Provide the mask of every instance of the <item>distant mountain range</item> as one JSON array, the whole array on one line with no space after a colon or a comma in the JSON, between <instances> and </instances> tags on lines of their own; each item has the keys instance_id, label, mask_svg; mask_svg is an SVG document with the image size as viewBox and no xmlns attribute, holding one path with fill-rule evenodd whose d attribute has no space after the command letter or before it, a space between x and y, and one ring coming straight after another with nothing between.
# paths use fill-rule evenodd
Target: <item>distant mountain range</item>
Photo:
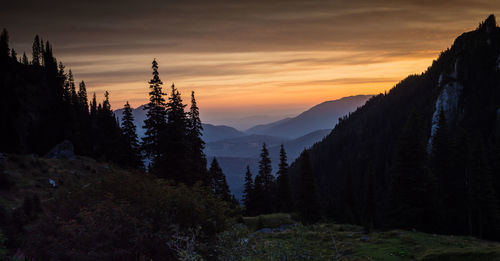
<instances>
[{"instance_id":1,"label":"distant mountain range","mask_svg":"<svg viewBox=\"0 0 500 261\"><path fill-rule=\"evenodd\" d=\"M244 132L229 126L203 123L203 138L206 143L205 153L210 162L213 157L217 157L233 192L239 199L241 195L243 180L247 164L256 171L262 144L266 142L273 164L273 170L276 170L279 157L280 144L283 144L287 152L289 162L295 160L303 150L320 141L329 134L340 117L348 114L364 104L372 95L358 95L324 102L313 107L295 117L287 118L267 124L261 124L253 127ZM133 110L134 122L137 127L137 134L141 139L144 135L143 123L146 117L146 112L143 105ZM115 110L116 117L121 118L124 109Z\"/></svg>"},{"instance_id":2,"label":"distant mountain range","mask_svg":"<svg viewBox=\"0 0 500 261\"><path fill-rule=\"evenodd\" d=\"M286 118L272 123L254 126L246 131L247 133L254 134L258 134L291 138L297 138L317 130L324 129L333 129L339 118L354 111L365 103L373 95L358 95L354 96L346 97L337 100L327 101L315 106L293 118Z\"/></svg>"}]
</instances>

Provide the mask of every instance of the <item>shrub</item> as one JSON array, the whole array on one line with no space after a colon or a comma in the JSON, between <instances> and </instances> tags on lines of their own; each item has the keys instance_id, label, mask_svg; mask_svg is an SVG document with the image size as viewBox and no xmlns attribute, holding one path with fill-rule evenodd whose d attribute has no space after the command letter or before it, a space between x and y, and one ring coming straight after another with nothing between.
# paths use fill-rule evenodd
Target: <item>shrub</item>
<instances>
[{"instance_id":1,"label":"shrub","mask_svg":"<svg viewBox=\"0 0 500 261\"><path fill-rule=\"evenodd\" d=\"M183 185L173 186L167 182L147 176L142 173L114 172L92 177L82 184L92 184L85 187L73 186L59 189L55 198L50 204L44 207L45 212L36 224L30 228L26 245L27 255L38 259L119 260L126 260L139 257L149 260L180 259L178 245L169 244L173 239L197 229L195 253L208 256L212 250L211 243L215 241L215 234L226 229L231 221L231 212L226 203L217 199L205 188L198 185L189 188Z\"/></svg>"}]
</instances>

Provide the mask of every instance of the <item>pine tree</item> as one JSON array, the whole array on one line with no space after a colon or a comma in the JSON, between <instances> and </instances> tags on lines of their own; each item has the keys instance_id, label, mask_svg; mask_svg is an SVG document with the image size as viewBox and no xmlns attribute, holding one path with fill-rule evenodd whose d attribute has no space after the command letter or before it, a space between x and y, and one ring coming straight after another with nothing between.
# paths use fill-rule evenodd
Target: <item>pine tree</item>
<instances>
[{"instance_id":1,"label":"pine tree","mask_svg":"<svg viewBox=\"0 0 500 261\"><path fill-rule=\"evenodd\" d=\"M426 161L427 155L425 145L425 140L420 119L416 112L413 112L408 119L400 138L393 170L390 194L391 211L390 215L394 226L409 229L415 228L420 229L427 229L436 223L435 213L436 209L436 181L426 167Z\"/></svg>"},{"instance_id":2,"label":"pine tree","mask_svg":"<svg viewBox=\"0 0 500 261\"><path fill-rule=\"evenodd\" d=\"M126 165L135 168L143 168L144 166L142 160L138 138L136 131L136 127L134 123L134 119L132 114L132 110L127 100L124 107L122 119L121 124L122 133L125 139L125 146L126 144L124 155L124 165Z\"/></svg>"},{"instance_id":3,"label":"pine tree","mask_svg":"<svg viewBox=\"0 0 500 261\"><path fill-rule=\"evenodd\" d=\"M4 28L1 33L0 36L0 59L6 58L9 57L9 38L8 31Z\"/></svg>"},{"instance_id":4,"label":"pine tree","mask_svg":"<svg viewBox=\"0 0 500 261\"><path fill-rule=\"evenodd\" d=\"M432 142L432 146L430 164L433 176L437 179L438 200L440 205L439 208L442 218L439 222L444 224L440 227L442 232L449 233L456 233L463 227L463 223L461 219L465 214L463 200L465 200L465 179L460 174L460 170L455 167L458 165L453 163L454 154L457 150L454 145L453 140L449 131L447 120L443 110L441 108L438 124ZM462 202L457 199L461 198Z\"/></svg>"},{"instance_id":5,"label":"pine tree","mask_svg":"<svg viewBox=\"0 0 500 261\"><path fill-rule=\"evenodd\" d=\"M297 182L297 187L296 208L298 212L303 223L309 224L319 221L320 215L319 206L316 191L316 186L312 170L309 154L308 150L304 150L301 154L299 158L300 165L299 170L299 176Z\"/></svg>"},{"instance_id":6,"label":"pine tree","mask_svg":"<svg viewBox=\"0 0 500 261\"><path fill-rule=\"evenodd\" d=\"M189 181L188 179L188 184L193 184L197 182L197 181L201 181L207 184L208 180L207 181L208 175L206 169L207 162L206 157L203 151L205 146L203 139L201 138L203 129L201 121L199 115L199 109L195 98L194 91L192 91L191 96L191 105L189 114L188 125L188 137L190 146L191 162L189 163L192 168L188 171L191 173Z\"/></svg>"},{"instance_id":7,"label":"pine tree","mask_svg":"<svg viewBox=\"0 0 500 261\"><path fill-rule=\"evenodd\" d=\"M469 209L468 213L470 234L482 238L497 238L500 227L500 216L496 192L493 187L493 182L485 148L482 147L479 133L475 133L472 140L469 152L470 156L468 164L468 195Z\"/></svg>"},{"instance_id":8,"label":"pine tree","mask_svg":"<svg viewBox=\"0 0 500 261\"><path fill-rule=\"evenodd\" d=\"M13 47L11 50L11 57L14 61L18 61L17 58L17 53L14 49Z\"/></svg>"},{"instance_id":9,"label":"pine tree","mask_svg":"<svg viewBox=\"0 0 500 261\"><path fill-rule=\"evenodd\" d=\"M91 117L95 117L97 114L97 107L96 94L94 91L92 101L90 103L90 115Z\"/></svg>"},{"instance_id":10,"label":"pine tree","mask_svg":"<svg viewBox=\"0 0 500 261\"><path fill-rule=\"evenodd\" d=\"M167 121L166 130L161 137L161 155L158 166L162 173L162 177L181 183L190 184L191 175L189 167L190 159L190 150L188 142L188 120L184 109L186 105L182 103L182 99L180 93L172 83L171 92L166 108L167 114Z\"/></svg>"},{"instance_id":11,"label":"pine tree","mask_svg":"<svg viewBox=\"0 0 500 261\"><path fill-rule=\"evenodd\" d=\"M279 169L277 173L277 193L276 197L278 205L278 210L284 212L288 212L292 210L292 204L290 187L290 183L288 171L287 154L282 143L280 150L280 158Z\"/></svg>"},{"instance_id":12,"label":"pine tree","mask_svg":"<svg viewBox=\"0 0 500 261\"><path fill-rule=\"evenodd\" d=\"M29 64L29 62L25 52L23 52L23 55L21 61L22 64L27 65Z\"/></svg>"},{"instance_id":13,"label":"pine tree","mask_svg":"<svg viewBox=\"0 0 500 261\"><path fill-rule=\"evenodd\" d=\"M81 108L81 111L88 114L89 110L88 98L87 95L86 86L84 81L81 81L79 85L78 96L79 104Z\"/></svg>"},{"instance_id":14,"label":"pine tree","mask_svg":"<svg viewBox=\"0 0 500 261\"><path fill-rule=\"evenodd\" d=\"M254 187L252 174L248 165L247 166L245 177L245 180L243 196L243 201L245 208L246 215L254 215L255 212L254 207Z\"/></svg>"},{"instance_id":15,"label":"pine tree","mask_svg":"<svg viewBox=\"0 0 500 261\"><path fill-rule=\"evenodd\" d=\"M224 174L215 156L211 163L211 165L209 171L210 176L212 180L212 188L215 195L217 197L227 202L232 202L233 197L232 196Z\"/></svg>"},{"instance_id":16,"label":"pine tree","mask_svg":"<svg viewBox=\"0 0 500 261\"><path fill-rule=\"evenodd\" d=\"M163 83L159 76L157 61L154 59L152 63L152 73L153 77L149 82L149 86L150 90L149 95L149 103L144 108L147 112L147 117L144 122L145 136L143 139L142 147L146 154L146 156L150 158L152 162L152 167L154 168L161 154L160 151L160 136L164 133L166 126L166 115L164 94L162 88Z\"/></svg>"},{"instance_id":17,"label":"pine tree","mask_svg":"<svg viewBox=\"0 0 500 261\"><path fill-rule=\"evenodd\" d=\"M267 149L266 144L264 142L260 156L259 166L259 170L258 174L255 179L255 183L256 208L259 213L272 213L275 209L275 200L273 196L274 182L274 177L272 174L271 161L269 157L269 153Z\"/></svg>"},{"instance_id":18,"label":"pine tree","mask_svg":"<svg viewBox=\"0 0 500 261\"><path fill-rule=\"evenodd\" d=\"M36 35L32 46L32 64L36 66L40 66L41 54L42 52L41 47L40 40L38 35Z\"/></svg>"},{"instance_id":19,"label":"pine tree","mask_svg":"<svg viewBox=\"0 0 500 261\"><path fill-rule=\"evenodd\" d=\"M69 88L71 105L73 109L73 110L77 110L77 109L79 106L79 98L76 91L76 87L74 79L72 72L72 71L70 68L68 75L68 80L67 78Z\"/></svg>"}]
</instances>

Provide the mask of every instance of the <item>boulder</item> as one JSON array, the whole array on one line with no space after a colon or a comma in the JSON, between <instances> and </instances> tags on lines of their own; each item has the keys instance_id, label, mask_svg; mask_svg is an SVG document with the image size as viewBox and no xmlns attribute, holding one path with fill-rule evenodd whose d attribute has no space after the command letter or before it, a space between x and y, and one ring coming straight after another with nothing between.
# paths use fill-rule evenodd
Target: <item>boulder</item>
<instances>
[{"instance_id":1,"label":"boulder","mask_svg":"<svg viewBox=\"0 0 500 261\"><path fill-rule=\"evenodd\" d=\"M74 152L74 148L73 144L69 141L68 140L64 140L63 142L58 144L51 150L49 152L46 156L47 158L56 159L67 159L72 160L76 158Z\"/></svg>"}]
</instances>

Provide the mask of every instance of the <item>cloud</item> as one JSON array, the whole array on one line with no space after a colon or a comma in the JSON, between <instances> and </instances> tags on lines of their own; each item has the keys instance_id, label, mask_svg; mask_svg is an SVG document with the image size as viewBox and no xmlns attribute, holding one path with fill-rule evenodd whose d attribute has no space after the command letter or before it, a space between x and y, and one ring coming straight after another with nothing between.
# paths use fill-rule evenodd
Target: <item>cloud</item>
<instances>
[{"instance_id":1,"label":"cloud","mask_svg":"<svg viewBox=\"0 0 500 261\"><path fill-rule=\"evenodd\" d=\"M473 29L490 14L500 12L500 2L481 0L406 0L261 0L245 1L223 0L146 0L70 1L50 0L42 1L26 0L22 1L6 1L0 10L0 25L7 27L11 33L12 43L18 53L29 52L33 36L38 33L53 43L56 56L72 69L76 77L87 81L90 90L100 91L110 89L120 107L126 98L138 103L146 101L147 81L150 76L150 65L152 58L159 58L161 75L168 82L174 81L184 89L199 89L201 102L212 108L240 99L243 94L268 102L279 91L292 93L296 96L285 94L289 104L296 106L299 98L309 105L342 95L385 90L410 73L418 73L424 70L442 49L446 49L461 32ZM279 100L282 106L287 101ZM305 84L308 88L300 89Z\"/></svg>"}]
</instances>

